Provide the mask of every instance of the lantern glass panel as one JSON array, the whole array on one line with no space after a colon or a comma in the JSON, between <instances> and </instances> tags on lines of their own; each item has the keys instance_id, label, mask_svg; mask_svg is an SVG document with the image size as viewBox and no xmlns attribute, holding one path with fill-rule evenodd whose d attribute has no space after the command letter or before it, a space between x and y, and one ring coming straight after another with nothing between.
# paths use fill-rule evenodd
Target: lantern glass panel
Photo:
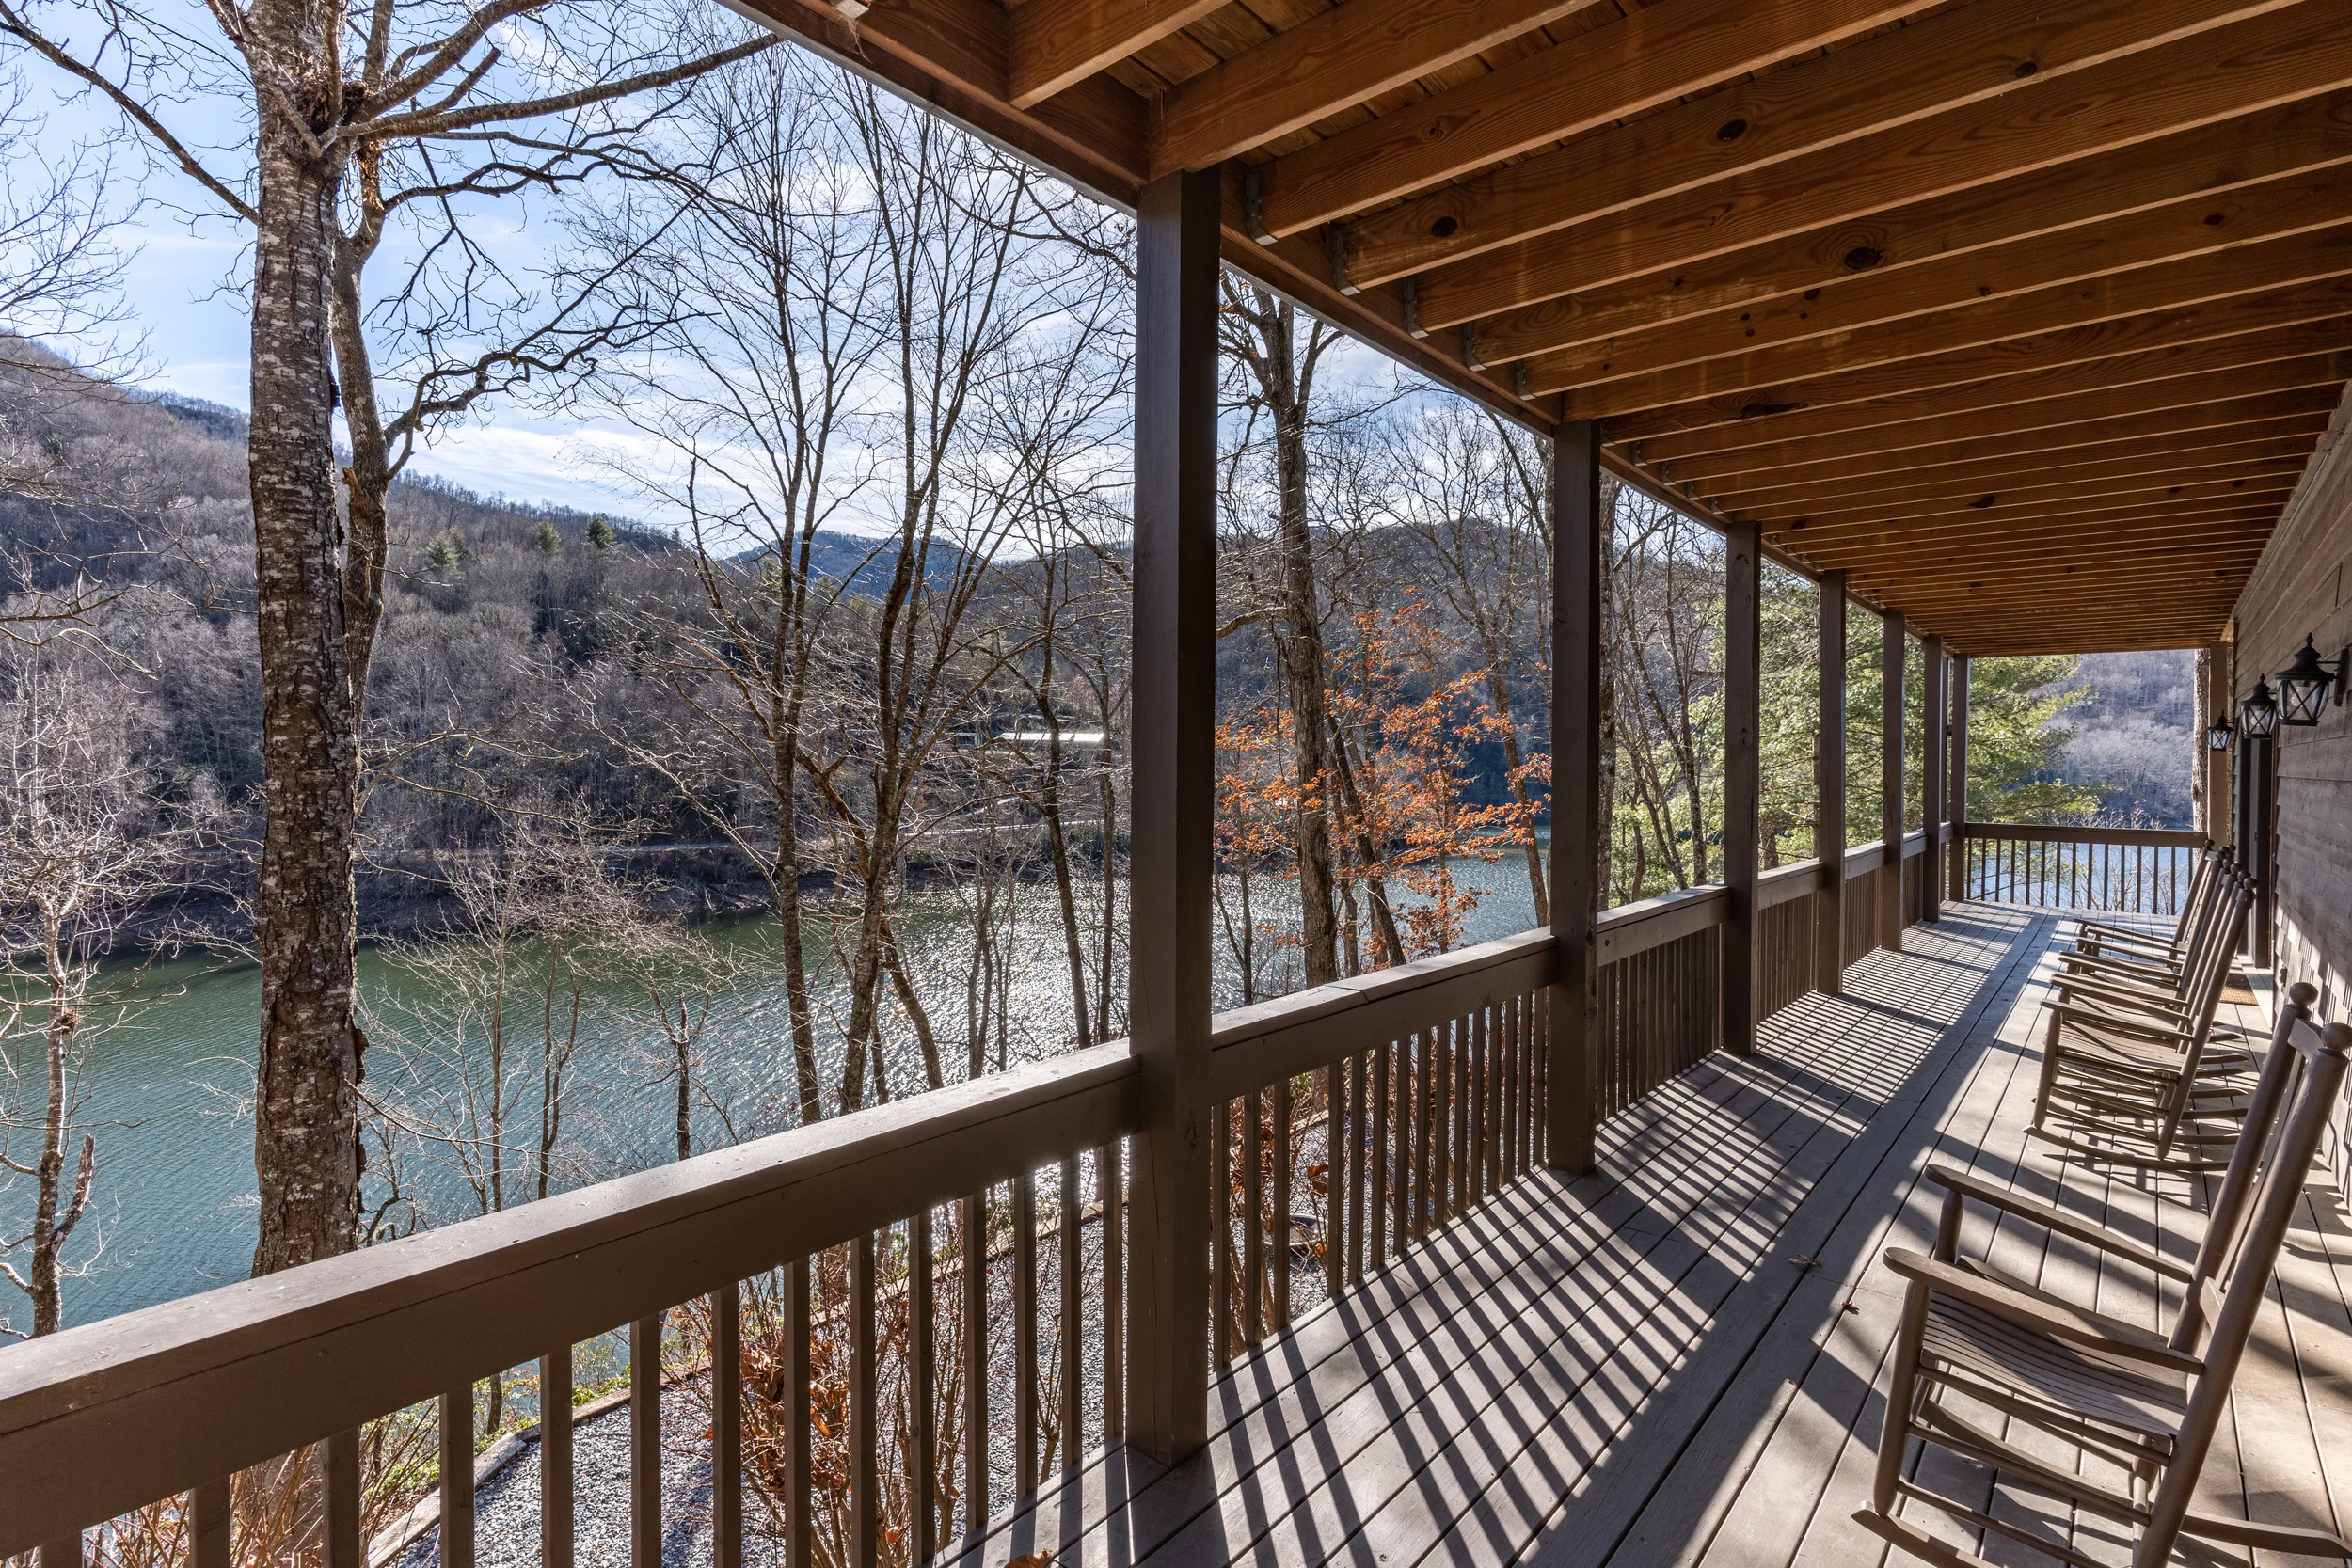
<instances>
[{"instance_id":1,"label":"lantern glass panel","mask_svg":"<svg viewBox=\"0 0 2352 1568\"><path fill-rule=\"evenodd\" d=\"M2233 731L2226 721L2209 726L2206 735L2206 742L2210 751L2220 752L2228 750L2233 737Z\"/></svg>"},{"instance_id":2,"label":"lantern glass panel","mask_svg":"<svg viewBox=\"0 0 2352 1568\"><path fill-rule=\"evenodd\" d=\"M2268 690L2266 683L2259 683L2255 692L2240 705L2239 727L2249 738L2264 738L2273 735L2278 722L2279 710Z\"/></svg>"}]
</instances>

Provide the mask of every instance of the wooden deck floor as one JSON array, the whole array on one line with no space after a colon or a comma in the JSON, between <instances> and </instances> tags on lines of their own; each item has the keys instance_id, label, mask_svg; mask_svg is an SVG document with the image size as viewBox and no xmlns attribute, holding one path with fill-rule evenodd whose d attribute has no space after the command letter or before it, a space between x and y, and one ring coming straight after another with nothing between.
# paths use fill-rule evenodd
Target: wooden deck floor
<instances>
[{"instance_id":1,"label":"wooden deck floor","mask_svg":"<svg viewBox=\"0 0 2352 1568\"><path fill-rule=\"evenodd\" d=\"M1901 1296L1877 1259L1887 1244L1929 1245L1936 1198L1919 1177L1930 1159L1965 1165L2154 1236L2161 1205L2147 1181L2109 1181L2026 1150L2037 999L2058 921L2015 910L1963 905L1850 971L1847 997L1813 997L1775 1017L1755 1059L1712 1058L1608 1127L1600 1169L1571 1183L1539 1174L1459 1220L1391 1273L1329 1305L1238 1367L1214 1391L1210 1448L1171 1473L1118 1452L1101 1456L961 1554L974 1566L1047 1551L1056 1565L1540 1563L1551 1568L1878 1563L1886 1548L1850 1521L1873 1465L1882 1402L1875 1395ZM2205 1508L2341 1528L2352 1523L2352 1226L2332 1192L2314 1185L2248 1368ZM2016 1231L1965 1242L1995 1248L2005 1266L2108 1310L2134 1310L2146 1286ZM2123 1543L2095 1546L2088 1525L2075 1546L2125 1561Z\"/></svg>"}]
</instances>

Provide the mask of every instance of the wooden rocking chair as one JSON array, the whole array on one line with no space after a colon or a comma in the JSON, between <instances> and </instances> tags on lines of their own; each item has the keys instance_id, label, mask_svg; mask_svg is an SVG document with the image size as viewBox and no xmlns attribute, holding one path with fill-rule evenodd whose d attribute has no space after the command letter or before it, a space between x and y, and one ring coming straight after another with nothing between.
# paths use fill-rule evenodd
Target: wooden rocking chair
<instances>
[{"instance_id":1,"label":"wooden rocking chair","mask_svg":"<svg viewBox=\"0 0 2352 1568\"><path fill-rule=\"evenodd\" d=\"M1904 1474L1913 1437L1987 1466L2035 1495L2135 1529L2134 1568L2166 1564L2181 1534L2280 1552L2352 1558L2352 1544L2322 1531L2196 1514L2188 1508L2344 1072L2352 1029L2339 1022L2319 1036L2302 1014L2312 993L2300 987L2250 1100L2244 1130L2190 1268L2065 1212L1951 1171L1937 1177L1947 1194L1933 1257L1890 1247L1884 1260L1909 1282L1870 1504L1854 1517L1879 1536L1926 1560L1958 1568L1988 1560L1894 1514L1899 1498L1909 1498L2064 1562L2094 1568L2096 1560L2063 1544L2064 1517L2045 1521L2046 1533L1942 1494ZM2185 1283L2185 1292L2170 1333L2161 1336L1957 1258L1962 1205L1979 1200ZM2130 1479L2121 1487L2025 1450L1993 1427L2001 1418L2119 1466Z\"/></svg>"}]
</instances>

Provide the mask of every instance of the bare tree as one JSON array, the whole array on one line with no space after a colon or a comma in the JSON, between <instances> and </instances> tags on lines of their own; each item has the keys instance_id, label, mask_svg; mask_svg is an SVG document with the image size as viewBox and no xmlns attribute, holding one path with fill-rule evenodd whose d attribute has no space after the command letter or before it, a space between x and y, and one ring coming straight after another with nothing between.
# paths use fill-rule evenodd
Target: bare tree
<instances>
[{"instance_id":1,"label":"bare tree","mask_svg":"<svg viewBox=\"0 0 2352 1568\"><path fill-rule=\"evenodd\" d=\"M0 1168L34 1183L24 1233L0 1239L0 1271L29 1298L36 1337L61 1327L68 1243L89 1213L99 1164L80 1067L94 1039L124 1022L139 999L136 968L101 969L133 920L188 877L199 825L187 810L167 805L131 743L140 706L123 688L89 664L18 651L1 671L0 722L0 1070L6 1071L8 1098L0 1102Z\"/></svg>"},{"instance_id":2,"label":"bare tree","mask_svg":"<svg viewBox=\"0 0 2352 1568\"><path fill-rule=\"evenodd\" d=\"M253 236L249 483L256 542L266 820L254 918L263 992L257 1085L258 1274L348 1250L357 1242L360 1197L354 879L365 695L384 604L386 493L422 434L521 382L575 372L615 339L643 330L638 300L590 312L575 295L552 307L500 291L509 281L467 230L481 202L611 175L653 173L646 132L695 76L776 44L768 33L710 40L697 13L535 0L377 0L358 8L309 0L214 0L214 35L178 28L167 13L116 4L0 0L0 36L11 37L104 103ZM192 100L249 114L248 168L230 164L172 123ZM370 302L366 275L395 222L409 224L420 262L382 300ZM382 401L374 355L384 337L400 342L405 394ZM337 452L337 410L348 436L348 460Z\"/></svg>"}]
</instances>

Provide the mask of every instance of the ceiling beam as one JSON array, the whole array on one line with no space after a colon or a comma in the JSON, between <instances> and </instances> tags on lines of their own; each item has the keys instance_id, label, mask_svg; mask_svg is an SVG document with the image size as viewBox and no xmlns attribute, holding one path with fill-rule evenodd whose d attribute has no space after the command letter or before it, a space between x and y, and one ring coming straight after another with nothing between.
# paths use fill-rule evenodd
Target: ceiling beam
<instances>
[{"instance_id":1,"label":"ceiling beam","mask_svg":"<svg viewBox=\"0 0 2352 1568\"><path fill-rule=\"evenodd\" d=\"M1972 537L1890 541L1885 544L1811 552L1804 558L1822 569L1854 568L1889 569L1925 562L1991 565L2005 562L2046 560L2076 544L2110 552L2165 547L2178 544L2266 539L2279 515L2276 499L2265 507L2185 512L2177 516L2112 525L2087 517L2080 528L2058 531L2046 526L2037 531L1986 538Z\"/></svg>"},{"instance_id":2,"label":"ceiling beam","mask_svg":"<svg viewBox=\"0 0 2352 1568\"><path fill-rule=\"evenodd\" d=\"M2289 328L2352 314L2352 277L2257 293L2141 316L2024 336L2013 340L1847 372L1791 380L1709 397L1690 398L1611 420L1610 439L1630 445L1659 434L1748 422L1803 410L1825 417L1843 405L1937 395L1998 378L2033 374L2093 373L2093 367L2120 356L2143 355Z\"/></svg>"},{"instance_id":3,"label":"ceiling beam","mask_svg":"<svg viewBox=\"0 0 2352 1568\"><path fill-rule=\"evenodd\" d=\"M1227 0L1025 0L1010 16L1009 101L1025 110L1216 10Z\"/></svg>"},{"instance_id":4,"label":"ceiling beam","mask_svg":"<svg viewBox=\"0 0 2352 1568\"><path fill-rule=\"evenodd\" d=\"M1161 99L1150 160L1153 177L1182 169L1204 168L1587 8L1596 0L1350 0L1311 17L1170 88Z\"/></svg>"},{"instance_id":5,"label":"ceiling beam","mask_svg":"<svg viewBox=\"0 0 2352 1568\"><path fill-rule=\"evenodd\" d=\"M1990 246L2009 245L2182 200L2205 199L2243 184L2335 166L2352 158L2352 93L2302 102L1946 197L1835 224L1481 319L1476 325L1481 356L1492 363L1601 341L1713 312L1750 309L1867 276L1874 279Z\"/></svg>"},{"instance_id":6,"label":"ceiling beam","mask_svg":"<svg viewBox=\"0 0 2352 1568\"><path fill-rule=\"evenodd\" d=\"M1532 392L1566 391L1569 418L1606 418L1708 396L1762 390L1788 381L1804 381L2110 321L2187 308L2230 296L2296 288L2352 273L2352 227L2338 227L2076 283L2062 284L1986 302L1983 306L1921 316L1881 329L1770 347L1676 368L1620 376L1605 369L1598 375L1542 356L1528 362L1527 386Z\"/></svg>"},{"instance_id":7,"label":"ceiling beam","mask_svg":"<svg viewBox=\"0 0 2352 1568\"><path fill-rule=\"evenodd\" d=\"M1893 52L1930 32L1929 22L1886 34L1750 84L1759 93L1819 64L1819 94L1755 122L1711 97L1502 168L1349 225L1350 276L1366 282L1422 271L1431 325L1447 325L1693 261L2352 85L2352 18L2311 5L2202 32L2229 14L2189 0L2100 0L2061 8L2042 6L2039 26L2018 16L2026 47L1989 39L1979 71L2012 88L1990 102L1967 102L1911 124L1879 116L1880 95L1901 95L1907 71L1935 77L1933 56ZM1996 5L2022 13L2038 8L2010 0L1980 0L1931 20L1961 23ZM1836 139L1798 134L1815 106L1851 134ZM1858 55L1883 45L1893 56L1865 75ZM1742 125L1716 157L1699 153L1737 123ZM1545 237L1572 227L1581 230L1565 245ZM2026 81L2015 75L2021 63L2042 68Z\"/></svg>"},{"instance_id":8,"label":"ceiling beam","mask_svg":"<svg viewBox=\"0 0 2352 1568\"><path fill-rule=\"evenodd\" d=\"M2273 505L2295 489L2306 460L2293 458L2217 467L2179 481L2092 482L2044 486L2029 492L1995 492L1991 505L1978 505L1987 498L1950 498L1910 505L1893 513L1884 508L1815 513L1799 521L1762 524L1766 539L1807 559L1860 543L1903 538L1994 537L2008 531L2046 531L2053 523L2079 519L2102 527L2169 515L2185 509L2261 502Z\"/></svg>"},{"instance_id":9,"label":"ceiling beam","mask_svg":"<svg viewBox=\"0 0 2352 1568\"><path fill-rule=\"evenodd\" d=\"M2339 400L2342 386L2322 384L2153 411L2136 412L2024 431L1998 432L1913 448L1836 455L1759 471L1718 476L1695 487L1699 493L1739 510L1739 498L1763 498L1789 492L1818 492L1883 482L1889 475L1932 481L1937 470L1953 467L1974 468L1998 460L2022 468L2074 458L2095 460L2103 451L2164 436L2178 446L2191 445L2247 427L2303 416L2330 416Z\"/></svg>"},{"instance_id":10,"label":"ceiling beam","mask_svg":"<svg viewBox=\"0 0 2352 1568\"><path fill-rule=\"evenodd\" d=\"M2314 359L2352 348L2352 315L2287 327L2035 371L1878 401L1802 410L1650 435L1631 443L1644 462L1661 469L1686 458L1878 432L1898 440L1920 434L1904 428L2007 409L2032 419L2035 404L2137 394L2148 396L2152 407L2197 395L2194 379L2292 360Z\"/></svg>"},{"instance_id":11,"label":"ceiling beam","mask_svg":"<svg viewBox=\"0 0 2352 1568\"><path fill-rule=\"evenodd\" d=\"M2062 454L2037 464L1999 456L1979 465L1948 467L1924 478L1892 474L1879 481L1839 484L1822 491L1761 498L1740 507L1717 497L1709 503L1742 521L1789 525L1819 514L1873 512L1898 517L1907 503L1959 498L1972 499L2067 481L2185 481L2199 470L2308 454L2312 444L2327 426L2324 416L2304 416L2189 438L2160 436L2110 448L2094 457L2087 453Z\"/></svg>"},{"instance_id":12,"label":"ceiling beam","mask_svg":"<svg viewBox=\"0 0 2352 1568\"><path fill-rule=\"evenodd\" d=\"M1699 455L1670 462L1650 459L1647 466L1672 483L1708 484L1736 476L1754 477L1819 463L1931 449L1947 442L2057 432L2113 419L2150 416L2299 388L2340 388L2352 374L2352 351L2239 368L2208 375L2137 384L2072 399L2051 399L1891 426L1867 427L1848 433Z\"/></svg>"},{"instance_id":13,"label":"ceiling beam","mask_svg":"<svg viewBox=\"0 0 2352 1568\"><path fill-rule=\"evenodd\" d=\"M1541 356L1545 378L1577 385L1654 372L1881 326L1936 313L1981 310L1996 301L2219 253L2352 221L2352 179L2343 169L2322 169L2160 207L1886 273L1876 272L1737 311L1723 311L1673 322ZM1478 356L1490 364L1502 358L1480 330ZM2352 125L2347 125L2346 152L2352 156Z\"/></svg>"},{"instance_id":14,"label":"ceiling beam","mask_svg":"<svg viewBox=\"0 0 2352 1568\"><path fill-rule=\"evenodd\" d=\"M2043 559L1974 562L1930 560L1900 565L1856 564L1849 568L1849 581L1891 602L1928 606L1967 594L2033 588L2044 583L2060 589L2081 582L2195 584L2249 571L2264 549L2267 530L2221 541L2193 541L2136 548L2127 567L2095 546L2055 552Z\"/></svg>"},{"instance_id":15,"label":"ceiling beam","mask_svg":"<svg viewBox=\"0 0 2352 1568\"><path fill-rule=\"evenodd\" d=\"M1274 234L1291 234L1603 126L1768 65L1839 42L1921 8L1926 0L1661 0L1589 33L1527 56L1263 166L1263 223Z\"/></svg>"}]
</instances>

